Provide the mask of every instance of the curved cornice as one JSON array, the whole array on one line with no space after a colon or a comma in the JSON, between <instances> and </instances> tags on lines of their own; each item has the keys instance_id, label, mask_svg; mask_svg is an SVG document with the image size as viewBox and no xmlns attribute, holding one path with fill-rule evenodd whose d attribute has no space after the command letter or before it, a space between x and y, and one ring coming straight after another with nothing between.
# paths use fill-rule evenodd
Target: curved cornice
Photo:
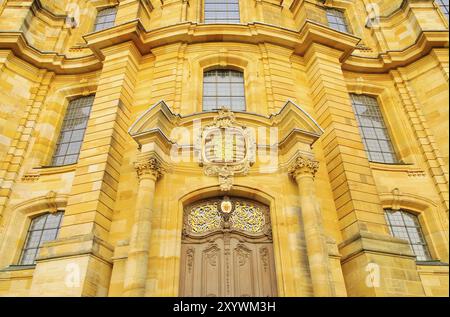
<instances>
[{"instance_id":1,"label":"curved cornice","mask_svg":"<svg viewBox=\"0 0 450 317\"><path fill-rule=\"evenodd\" d=\"M25 38L22 32L4 32L0 31L0 49L8 49L12 51L14 55L38 68L42 69L43 68L58 74L78 74L85 73L101 69L102 65L101 61L93 54L84 57L70 58L65 55L54 52L43 52L30 45Z\"/></svg>"},{"instance_id":2,"label":"curved cornice","mask_svg":"<svg viewBox=\"0 0 450 317\"><path fill-rule=\"evenodd\" d=\"M105 30L88 34L84 36L87 46L94 54L73 58L54 52L43 52L30 45L26 40L22 32L0 32L0 49L10 49L18 57L38 68L44 68L59 74L79 74L102 69L103 49L125 42L132 41L142 54L148 54L155 48L169 44L182 42L190 44L194 43L217 42L227 41L253 44L268 43L292 49L294 54L303 56L311 43L318 43L335 49L342 52L341 59L343 69L356 72L369 73L385 73L397 67L402 67L414 62L427 54L434 48L448 48L448 31L444 30L428 31L423 31L414 44L402 50L385 52L376 57L367 57L352 55L354 50L360 39L352 35L336 31L328 27L309 20L305 22L299 31L279 27L258 22L246 24L199 24L191 22L187 22L147 31L138 19Z\"/></svg>"},{"instance_id":3,"label":"curved cornice","mask_svg":"<svg viewBox=\"0 0 450 317\"><path fill-rule=\"evenodd\" d=\"M318 43L332 47L343 52L342 59L351 54L360 39L350 34L339 32L312 21L306 21L302 28L298 31L258 22L243 24L201 24L190 22L181 23L162 28L146 31L139 20L134 20L110 29L85 35L84 38L88 45L99 58L103 59L102 49L124 42L133 41L142 54L150 53L153 48L173 43L181 42L189 44L211 42L236 42L253 44L270 43L292 49L295 54L303 55L312 42Z\"/></svg>"},{"instance_id":4,"label":"curved cornice","mask_svg":"<svg viewBox=\"0 0 450 317\"><path fill-rule=\"evenodd\" d=\"M365 57L353 55L349 56L342 66L346 70L357 72L376 73L386 73L393 69L406 66L429 54L433 48L448 48L449 42L448 31L440 30L433 31L424 31L420 34L415 43L402 50L390 51L380 54L376 57Z\"/></svg>"},{"instance_id":5,"label":"curved cornice","mask_svg":"<svg viewBox=\"0 0 450 317\"><path fill-rule=\"evenodd\" d=\"M160 46L178 42L189 43L219 42L223 41L255 44L264 43L270 43L292 49L295 54L303 56L311 43L319 43L333 48L342 52L341 59L343 69L356 72L379 73L385 73L397 67L403 67L416 61L430 52L434 48L448 48L448 30L430 30L421 32L415 43L402 50L385 52L376 57L367 57L351 55L360 39L350 34L339 32L318 23L307 20L299 31L292 30L258 22L246 24L225 25L221 24L200 24L187 22L149 31L144 29L139 20L135 20L114 28L97 33L89 34L84 37L89 46L99 58L103 58L102 49L126 41L133 41L142 54L150 53L152 49Z\"/></svg>"}]
</instances>

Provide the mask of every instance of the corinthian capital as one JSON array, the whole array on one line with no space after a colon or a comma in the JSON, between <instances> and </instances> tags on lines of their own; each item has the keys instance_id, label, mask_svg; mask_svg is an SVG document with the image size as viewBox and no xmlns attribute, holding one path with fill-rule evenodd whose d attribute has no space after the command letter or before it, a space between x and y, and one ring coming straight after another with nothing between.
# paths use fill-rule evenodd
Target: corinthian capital
<instances>
[{"instance_id":1,"label":"corinthian capital","mask_svg":"<svg viewBox=\"0 0 450 317\"><path fill-rule=\"evenodd\" d=\"M147 176L153 177L157 179L161 176L163 172L163 168L160 160L155 154L151 154L149 155L143 156L139 158L137 162L136 161L134 165L137 172L139 178L141 179L144 177L149 177Z\"/></svg>"},{"instance_id":2,"label":"corinthian capital","mask_svg":"<svg viewBox=\"0 0 450 317\"><path fill-rule=\"evenodd\" d=\"M288 173L292 178L296 179L297 176L304 174L309 174L313 176L315 176L316 173L319 167L319 162L312 160L309 158L302 156L297 156L293 162L291 164L288 169Z\"/></svg>"}]
</instances>

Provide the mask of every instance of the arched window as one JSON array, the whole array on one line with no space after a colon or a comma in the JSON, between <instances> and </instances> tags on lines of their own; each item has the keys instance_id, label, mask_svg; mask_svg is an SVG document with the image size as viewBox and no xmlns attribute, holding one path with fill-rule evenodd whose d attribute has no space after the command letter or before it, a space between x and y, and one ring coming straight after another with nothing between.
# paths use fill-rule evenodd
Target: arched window
<instances>
[{"instance_id":1,"label":"arched window","mask_svg":"<svg viewBox=\"0 0 450 317\"><path fill-rule=\"evenodd\" d=\"M394 237L406 240L408 241L414 254L416 255L417 261L427 261L432 260L418 219L415 215L402 210L385 209L385 214L388 225L391 233Z\"/></svg>"},{"instance_id":2,"label":"arched window","mask_svg":"<svg viewBox=\"0 0 450 317\"><path fill-rule=\"evenodd\" d=\"M94 96L88 96L86 97L82 97L71 101L68 106L59 137L52 161L52 166L59 166L72 164L78 161L79 154L87 125L92 105L94 100Z\"/></svg>"},{"instance_id":3,"label":"arched window","mask_svg":"<svg viewBox=\"0 0 450 317\"><path fill-rule=\"evenodd\" d=\"M397 163L398 161L386 126L376 98L368 95L363 95L351 94L351 99L356 118L364 145L370 161L384 163Z\"/></svg>"},{"instance_id":4,"label":"arched window","mask_svg":"<svg viewBox=\"0 0 450 317\"><path fill-rule=\"evenodd\" d=\"M48 213L37 217L32 219L25 242L20 259L19 264L22 265L33 265L38 254L39 250L44 242L55 240L58 234L62 218L64 213L61 211L54 213Z\"/></svg>"},{"instance_id":5,"label":"arched window","mask_svg":"<svg viewBox=\"0 0 450 317\"><path fill-rule=\"evenodd\" d=\"M245 111L246 109L243 72L225 69L218 69L204 72L203 97L203 110L206 111L219 109L224 107L234 111Z\"/></svg>"},{"instance_id":6,"label":"arched window","mask_svg":"<svg viewBox=\"0 0 450 317\"><path fill-rule=\"evenodd\" d=\"M94 32L102 30L107 29L114 26L117 12L117 8L115 7L111 7L99 11L97 15L96 20L94 26Z\"/></svg>"},{"instance_id":7,"label":"arched window","mask_svg":"<svg viewBox=\"0 0 450 317\"><path fill-rule=\"evenodd\" d=\"M204 23L240 23L239 4L239 0L204 0Z\"/></svg>"}]
</instances>

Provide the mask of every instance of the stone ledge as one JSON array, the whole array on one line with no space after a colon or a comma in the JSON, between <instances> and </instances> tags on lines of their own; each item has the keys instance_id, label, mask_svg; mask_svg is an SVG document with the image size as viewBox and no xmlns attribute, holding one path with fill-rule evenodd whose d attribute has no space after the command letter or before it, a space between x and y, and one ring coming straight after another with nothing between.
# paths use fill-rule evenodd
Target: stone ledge
<instances>
[{"instance_id":1,"label":"stone ledge","mask_svg":"<svg viewBox=\"0 0 450 317\"><path fill-rule=\"evenodd\" d=\"M415 256L411 250L407 241L386 235L376 234L362 231L338 245L342 258L342 263L348 261L356 255L363 252L375 253L380 254L404 257L408 258L415 259Z\"/></svg>"},{"instance_id":2,"label":"stone ledge","mask_svg":"<svg viewBox=\"0 0 450 317\"><path fill-rule=\"evenodd\" d=\"M91 255L112 266L112 260L114 248L108 243L92 234L77 236L63 239L59 239L47 243L43 245L39 254L36 260L37 263L54 260L54 259L61 258L74 257L84 255Z\"/></svg>"}]
</instances>

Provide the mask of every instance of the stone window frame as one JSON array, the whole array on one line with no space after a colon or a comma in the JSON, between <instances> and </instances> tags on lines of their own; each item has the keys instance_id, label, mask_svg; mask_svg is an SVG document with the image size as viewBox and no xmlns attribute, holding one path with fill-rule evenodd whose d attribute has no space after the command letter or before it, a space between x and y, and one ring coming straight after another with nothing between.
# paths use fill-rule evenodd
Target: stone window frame
<instances>
[{"instance_id":1,"label":"stone window frame","mask_svg":"<svg viewBox=\"0 0 450 317\"><path fill-rule=\"evenodd\" d=\"M422 225L417 214L408 210L402 208L395 210L389 208L385 208L384 213L385 217L391 236L407 241L412 251L416 256L416 262L426 262L434 260L429 249L428 242L425 237L423 230ZM408 238L398 237L394 231L395 227L405 229L406 234ZM393 213L400 213L401 217L401 224L391 222L393 221L392 216L389 215ZM419 255L417 255L414 246L416 245L420 245L424 254L425 259L419 259ZM419 239L422 240L422 243L416 242L413 241L410 230L411 228L415 228L415 234L417 234ZM407 224L405 220L405 214L412 216L414 224L413 226Z\"/></svg>"},{"instance_id":2,"label":"stone window frame","mask_svg":"<svg viewBox=\"0 0 450 317\"><path fill-rule=\"evenodd\" d=\"M34 218L45 214L60 211L65 211L68 199L68 194L61 194L51 191L47 195L39 196L22 202L15 205L11 208L11 215L4 232L6 238L1 241L0 252L5 255L5 261L9 267L21 269L28 269L35 266L33 265L19 265L22 253L23 247L26 241L28 230ZM60 224L60 229L61 229L64 218ZM0 267L1 270L5 267Z\"/></svg>"},{"instance_id":3,"label":"stone window frame","mask_svg":"<svg viewBox=\"0 0 450 317\"><path fill-rule=\"evenodd\" d=\"M326 9L335 9L343 12L346 20L348 31L349 35L361 38L360 44L366 43L366 37L368 41L369 40L367 32L368 31L365 22L365 18L363 18L358 10L357 4L353 2L349 2L348 0L333 0L332 3L328 1L324 3L316 3L317 6L324 10L323 17L327 24L325 24L328 28L328 20L326 14Z\"/></svg>"},{"instance_id":4,"label":"stone window frame","mask_svg":"<svg viewBox=\"0 0 450 317\"><path fill-rule=\"evenodd\" d=\"M43 243L56 240L58 236L61 226L62 221L64 216L64 210L58 210L55 212L48 212L40 214L30 218L30 224L28 228L26 237L23 244L21 253L17 266L29 266L34 265L40 249L41 249ZM30 247L29 243L29 239L32 232L40 232L38 243L36 247ZM24 258L26 251L27 251L32 249L36 249L36 253L33 259L33 263L24 263ZM54 227L48 227L47 224L48 218L52 215L59 215L59 220L58 225ZM55 237L50 240L43 241L43 237L45 232L50 230L56 230ZM45 217L46 217L41 229L33 229L32 227L35 222L39 219Z\"/></svg>"},{"instance_id":5,"label":"stone window frame","mask_svg":"<svg viewBox=\"0 0 450 317\"><path fill-rule=\"evenodd\" d=\"M260 107L261 103L261 99L265 100L266 96L260 96L258 101L253 93L257 86L259 88L263 87L262 82L258 82L258 78L259 64L255 61L239 55L226 49L224 52L216 52L200 56L192 61L192 73L189 78L190 78L189 85L191 86L192 94L190 94L190 98L195 101L195 109L194 113L203 113L203 75L204 71L211 70L215 68L230 69L243 72L244 76L244 81L246 113L260 113L257 107Z\"/></svg>"},{"instance_id":6,"label":"stone window frame","mask_svg":"<svg viewBox=\"0 0 450 317\"><path fill-rule=\"evenodd\" d=\"M419 167L419 163L422 159L422 154L414 136L414 132L409 124L405 124L408 120L403 110L402 101L395 96L386 87L363 81L353 80L347 82L347 90L351 104L350 94L365 94L376 98L390 137L392 145L397 156L397 163L385 163L368 161L372 164L376 164L388 166L400 166ZM400 144L404 144L406 139L408 143L404 149ZM391 128L399 126L403 127L400 130Z\"/></svg>"},{"instance_id":7,"label":"stone window frame","mask_svg":"<svg viewBox=\"0 0 450 317\"><path fill-rule=\"evenodd\" d=\"M383 192L379 194L383 211L387 209L396 210L402 210L407 212L416 216L419 222L431 259L429 262L439 262L443 259L448 258L448 245L446 241L445 230L446 213L443 209L439 207L437 203L427 198L413 194L402 192L396 188L390 192ZM446 251L442 251L442 247L439 249L438 243L441 243L444 248L447 248ZM386 231L390 234L389 227ZM388 226L387 221L384 225ZM422 261L416 261L419 263Z\"/></svg>"},{"instance_id":8,"label":"stone window frame","mask_svg":"<svg viewBox=\"0 0 450 317\"><path fill-rule=\"evenodd\" d=\"M45 168L47 172L54 169L60 171L64 166L51 166L54 153L60 133L65 115L70 101L79 97L83 97L96 94L97 90L97 84L96 79L92 78L81 84L76 83L58 88L54 90L50 90L43 102L44 106L39 117L37 124L37 128L38 134L35 142L32 151L38 153L38 156L33 163L32 169ZM53 129L49 130L47 126L50 121ZM65 166L69 167L77 166L76 164Z\"/></svg>"},{"instance_id":9,"label":"stone window frame","mask_svg":"<svg viewBox=\"0 0 450 317\"><path fill-rule=\"evenodd\" d=\"M238 24L242 23L242 5L240 0L235 0L239 3L238 4L239 22L206 22L205 12L206 8L206 1L208 0L199 0L201 1L200 18L200 22L204 24L212 24L216 23L231 24Z\"/></svg>"},{"instance_id":10,"label":"stone window frame","mask_svg":"<svg viewBox=\"0 0 450 317\"><path fill-rule=\"evenodd\" d=\"M400 163L398 151L394 145L391 129L388 127L386 117L382 110L379 99L375 96L369 94L363 93L362 94L350 93L350 98L352 106L358 127L363 143L366 153L370 162L376 163L387 164L398 164ZM385 130L385 136L388 138L385 140L381 139L378 135L369 139L366 134L369 127L363 125L358 119L359 115L357 114L354 103L354 96L364 97L365 99L374 100L376 104L376 109L379 113L379 117L381 122L381 126L378 129ZM383 155L383 161L371 160L372 152L368 147L367 140L385 141L387 144L387 148L393 151L383 151L382 147L380 146L382 157ZM387 162L384 157L384 153L392 153L394 158L394 162ZM372 128L377 129L376 126Z\"/></svg>"},{"instance_id":11,"label":"stone window frame","mask_svg":"<svg viewBox=\"0 0 450 317\"><path fill-rule=\"evenodd\" d=\"M192 59L189 74L181 81L183 85L189 85L190 89L186 94L186 102L180 105L180 113L187 114L198 114L203 113L203 71L215 68L228 68L244 72L244 78L246 113L249 113L268 116L274 111L270 109L270 104L268 101L269 95L266 84L266 78L260 74L264 73L262 67L262 63L258 59L259 53L251 54L245 57L229 48L225 47L218 51L212 45L213 49L206 48L204 54L200 54ZM263 93L257 93L263 91Z\"/></svg>"}]
</instances>

